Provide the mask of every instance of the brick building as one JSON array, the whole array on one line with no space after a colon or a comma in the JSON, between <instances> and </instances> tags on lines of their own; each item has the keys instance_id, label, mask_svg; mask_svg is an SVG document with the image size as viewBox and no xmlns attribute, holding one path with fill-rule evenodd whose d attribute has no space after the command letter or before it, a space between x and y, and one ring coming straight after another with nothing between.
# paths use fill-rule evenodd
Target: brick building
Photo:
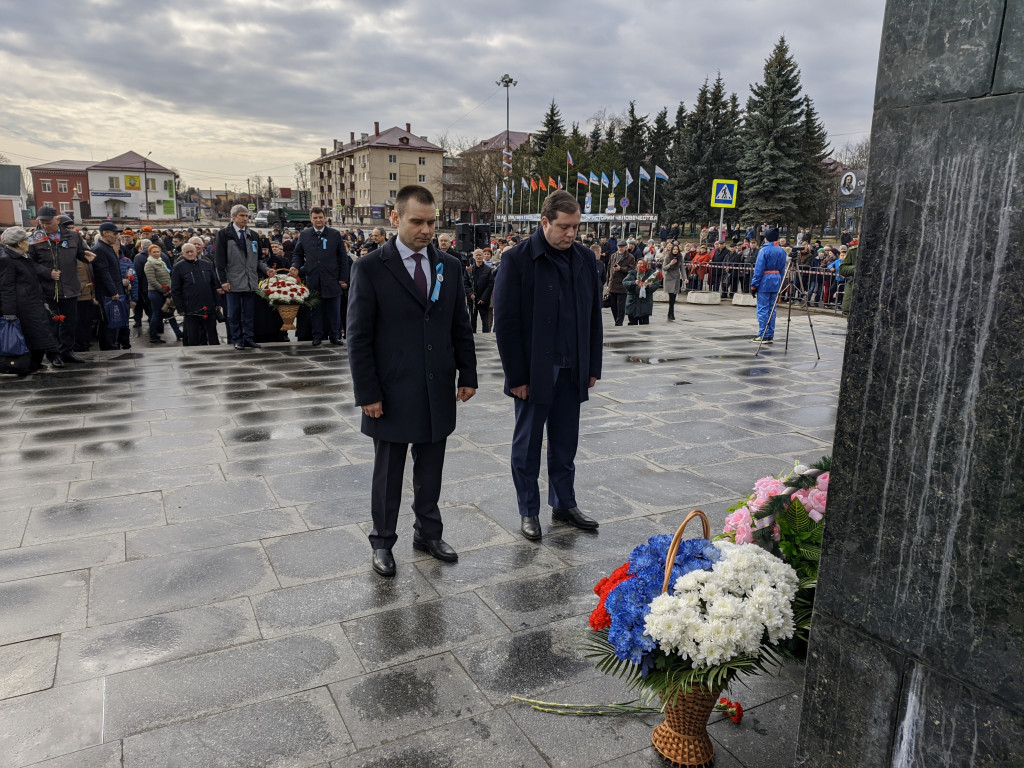
<instances>
[{"instance_id":1,"label":"brick building","mask_svg":"<svg viewBox=\"0 0 1024 768\"><path fill-rule=\"evenodd\" d=\"M37 210L44 206L51 206L62 213L73 214L75 197L82 203L81 215L88 218L92 215L89 209L90 192L88 174L88 169L94 161L61 160L55 162L29 167L32 179L35 206Z\"/></svg>"}]
</instances>

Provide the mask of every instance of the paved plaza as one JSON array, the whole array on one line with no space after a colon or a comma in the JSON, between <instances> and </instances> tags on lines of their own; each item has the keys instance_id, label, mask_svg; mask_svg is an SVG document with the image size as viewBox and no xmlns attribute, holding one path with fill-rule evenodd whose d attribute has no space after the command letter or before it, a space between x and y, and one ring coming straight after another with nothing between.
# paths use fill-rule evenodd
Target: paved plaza
<instances>
[{"instance_id":1,"label":"paved plaza","mask_svg":"<svg viewBox=\"0 0 1024 768\"><path fill-rule=\"evenodd\" d=\"M790 349L784 352L785 316L777 329L778 342L755 359L753 308L683 306L677 323L665 323L662 304L649 326L613 328L606 313L604 375L584 409L576 478L580 507L602 523L597 534L554 525L542 509L543 541L523 540L508 466L513 420L492 335L477 335L481 391L459 411L459 425L449 443L442 496L445 538L461 555L458 564L443 564L411 549L411 479L395 552L399 574L389 581L371 572L368 539L372 444L359 430L345 351L302 344L265 345L262 350L152 348L140 339L129 353L85 353L91 363L0 385L0 767L44 765L50 768L324 766L338 768L467 766L662 766L649 744L653 718L577 718L538 713L510 699L519 694L556 702L610 702L630 699L618 681L599 675L579 650L595 600L592 587L653 533L672 532L691 508L702 507L720 532L727 507L746 494L757 477L830 453L846 327L842 317L814 316L821 361L816 360L805 315L794 313ZM803 676L793 664L776 677L755 679L729 693L747 709L741 725L714 717L718 768L790 766L796 741Z\"/></svg>"}]
</instances>

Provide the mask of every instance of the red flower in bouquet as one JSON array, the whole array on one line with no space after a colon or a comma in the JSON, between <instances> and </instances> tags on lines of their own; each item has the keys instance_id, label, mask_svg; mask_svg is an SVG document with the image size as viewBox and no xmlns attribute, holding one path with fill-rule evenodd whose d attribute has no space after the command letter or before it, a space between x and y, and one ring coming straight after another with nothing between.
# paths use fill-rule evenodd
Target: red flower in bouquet
<instances>
[{"instance_id":1,"label":"red flower in bouquet","mask_svg":"<svg viewBox=\"0 0 1024 768\"><path fill-rule=\"evenodd\" d=\"M638 273L642 275L648 271L648 267L645 260L640 260L637 265L637 269Z\"/></svg>"},{"instance_id":2,"label":"red flower in bouquet","mask_svg":"<svg viewBox=\"0 0 1024 768\"><path fill-rule=\"evenodd\" d=\"M589 620L591 628L595 631L611 627L611 617L605 606L606 599L612 590L623 582L633 578L628 572L629 568L628 561L607 577L601 579L594 588L594 593L600 597L599 603L592 613Z\"/></svg>"}]
</instances>

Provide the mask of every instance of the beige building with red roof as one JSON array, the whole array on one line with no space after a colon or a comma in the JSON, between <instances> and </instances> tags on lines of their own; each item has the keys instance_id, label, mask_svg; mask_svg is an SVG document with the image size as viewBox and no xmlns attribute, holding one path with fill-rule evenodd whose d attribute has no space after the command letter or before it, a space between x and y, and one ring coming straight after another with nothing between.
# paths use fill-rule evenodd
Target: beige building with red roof
<instances>
[{"instance_id":1,"label":"beige building with red roof","mask_svg":"<svg viewBox=\"0 0 1024 768\"><path fill-rule=\"evenodd\" d=\"M312 205L323 207L337 223L344 217L362 217L366 220L385 217L399 189L408 184L419 184L431 190L440 208L442 197L443 149L423 137L412 134L410 124L406 123L404 130L396 126L382 131L375 121L373 134L362 133L358 138L353 131L347 143L335 139L333 148L321 148L320 156L309 163Z\"/></svg>"}]
</instances>

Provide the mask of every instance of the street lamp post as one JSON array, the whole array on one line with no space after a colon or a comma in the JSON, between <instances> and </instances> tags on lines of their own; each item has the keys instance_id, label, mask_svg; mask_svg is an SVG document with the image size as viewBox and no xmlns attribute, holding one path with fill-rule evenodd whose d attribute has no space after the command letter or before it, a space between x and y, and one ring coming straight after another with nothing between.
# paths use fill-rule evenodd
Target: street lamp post
<instances>
[{"instance_id":1,"label":"street lamp post","mask_svg":"<svg viewBox=\"0 0 1024 768\"><path fill-rule=\"evenodd\" d=\"M143 176L145 203L145 218L149 221L148 198L148 157L153 153L150 150L144 158L144 172Z\"/></svg>"},{"instance_id":2,"label":"street lamp post","mask_svg":"<svg viewBox=\"0 0 1024 768\"><path fill-rule=\"evenodd\" d=\"M510 126L509 111L510 106L509 97L510 87L517 86L517 81L512 79L510 75L506 73L502 77L496 84L506 89L506 124L505 141L502 152L502 165L503 177L506 176L511 180L510 174L505 172L504 164L505 162L505 151L510 150L509 141ZM505 219L503 232L507 237L509 225L508 217L509 213L508 198L508 191L503 179L502 210Z\"/></svg>"}]
</instances>

